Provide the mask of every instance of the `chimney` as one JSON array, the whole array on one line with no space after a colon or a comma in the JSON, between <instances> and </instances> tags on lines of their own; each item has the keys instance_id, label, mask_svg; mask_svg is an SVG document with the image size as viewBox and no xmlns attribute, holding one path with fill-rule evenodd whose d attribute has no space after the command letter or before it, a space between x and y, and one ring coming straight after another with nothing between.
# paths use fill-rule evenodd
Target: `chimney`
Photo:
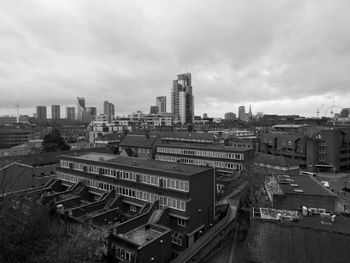
<instances>
[{"instance_id":1,"label":"chimney","mask_svg":"<svg viewBox=\"0 0 350 263\"><path fill-rule=\"evenodd\" d=\"M145 135L147 141L150 137L150 131L149 130L145 130Z\"/></svg>"}]
</instances>

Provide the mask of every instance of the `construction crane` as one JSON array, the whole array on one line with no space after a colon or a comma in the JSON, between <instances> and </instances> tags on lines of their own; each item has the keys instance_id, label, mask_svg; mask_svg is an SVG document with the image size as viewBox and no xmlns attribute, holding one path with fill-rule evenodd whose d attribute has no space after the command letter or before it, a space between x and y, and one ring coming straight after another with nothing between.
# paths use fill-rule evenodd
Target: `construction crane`
<instances>
[{"instance_id":1,"label":"construction crane","mask_svg":"<svg viewBox=\"0 0 350 263\"><path fill-rule=\"evenodd\" d=\"M19 104L15 104L17 112L17 123L19 123L19 107L20 105Z\"/></svg>"},{"instance_id":2,"label":"construction crane","mask_svg":"<svg viewBox=\"0 0 350 263\"><path fill-rule=\"evenodd\" d=\"M324 104L320 105L322 106L317 107L316 111L317 113L317 117L319 117L320 110L323 108Z\"/></svg>"}]
</instances>

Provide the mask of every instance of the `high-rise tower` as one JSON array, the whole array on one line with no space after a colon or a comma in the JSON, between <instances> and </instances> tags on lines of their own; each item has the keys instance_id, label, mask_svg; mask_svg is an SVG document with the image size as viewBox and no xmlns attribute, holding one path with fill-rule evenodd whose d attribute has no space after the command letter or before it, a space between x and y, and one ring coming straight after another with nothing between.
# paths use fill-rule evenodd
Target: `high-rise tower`
<instances>
[{"instance_id":1,"label":"high-rise tower","mask_svg":"<svg viewBox=\"0 0 350 263\"><path fill-rule=\"evenodd\" d=\"M46 106L37 106L36 109L36 117L38 122L45 121L47 120L47 110Z\"/></svg>"},{"instance_id":2,"label":"high-rise tower","mask_svg":"<svg viewBox=\"0 0 350 263\"><path fill-rule=\"evenodd\" d=\"M238 118L243 121L247 120L246 119L246 117L245 106L241 105L243 106L239 106L238 113Z\"/></svg>"},{"instance_id":3,"label":"high-rise tower","mask_svg":"<svg viewBox=\"0 0 350 263\"><path fill-rule=\"evenodd\" d=\"M51 105L51 118L54 119L60 119L60 105Z\"/></svg>"},{"instance_id":4,"label":"high-rise tower","mask_svg":"<svg viewBox=\"0 0 350 263\"><path fill-rule=\"evenodd\" d=\"M167 112L166 111L166 96L158 96L160 97L156 97L156 106L158 107L158 111L161 113Z\"/></svg>"},{"instance_id":5,"label":"high-rise tower","mask_svg":"<svg viewBox=\"0 0 350 263\"><path fill-rule=\"evenodd\" d=\"M76 119L81 122L82 122L83 116L83 114L86 110L85 102L85 98L83 97L77 97L77 117Z\"/></svg>"},{"instance_id":6,"label":"high-rise tower","mask_svg":"<svg viewBox=\"0 0 350 263\"><path fill-rule=\"evenodd\" d=\"M178 79L173 81L173 86L171 94L171 112L174 117L174 122L177 123L186 124L193 123L194 115L194 98L192 92L191 77L191 73L187 73L183 74L177 75Z\"/></svg>"}]
</instances>

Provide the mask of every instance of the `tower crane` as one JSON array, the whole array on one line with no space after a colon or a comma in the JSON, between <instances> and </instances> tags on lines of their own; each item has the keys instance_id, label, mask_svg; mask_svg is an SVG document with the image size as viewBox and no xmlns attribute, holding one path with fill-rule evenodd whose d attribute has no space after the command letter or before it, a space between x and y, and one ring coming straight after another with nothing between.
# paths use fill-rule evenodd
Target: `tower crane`
<instances>
[{"instance_id":1,"label":"tower crane","mask_svg":"<svg viewBox=\"0 0 350 263\"><path fill-rule=\"evenodd\" d=\"M17 123L19 123L19 107L20 105L19 104L15 104L17 112Z\"/></svg>"}]
</instances>

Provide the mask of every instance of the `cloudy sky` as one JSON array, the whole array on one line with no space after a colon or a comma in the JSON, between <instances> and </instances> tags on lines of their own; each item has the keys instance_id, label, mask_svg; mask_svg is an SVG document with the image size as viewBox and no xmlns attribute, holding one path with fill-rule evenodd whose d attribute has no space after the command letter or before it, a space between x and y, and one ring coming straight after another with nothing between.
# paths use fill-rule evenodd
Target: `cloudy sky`
<instances>
[{"instance_id":1,"label":"cloudy sky","mask_svg":"<svg viewBox=\"0 0 350 263\"><path fill-rule=\"evenodd\" d=\"M259 111L268 113L316 115L316 108L324 104L321 114L333 104L343 107L350 107L350 2L346 0L331 1L327 0L302 1L288 0L212 0L179 0L125 1L107 0L61 0L57 1L37 0L0 0L0 114L15 114L15 104L19 104L21 113L33 114L35 105L59 104L63 106L74 105L76 96L84 96L89 106L97 106L101 112L103 101L107 99L115 104L117 113L121 115L138 110L149 112L149 106L155 104L155 96L165 95L169 98L173 79L180 73L191 72L195 103L195 114L202 115L205 111L211 116L223 117L224 113L230 111L236 112L239 105L252 105L253 113Z\"/></svg>"}]
</instances>

